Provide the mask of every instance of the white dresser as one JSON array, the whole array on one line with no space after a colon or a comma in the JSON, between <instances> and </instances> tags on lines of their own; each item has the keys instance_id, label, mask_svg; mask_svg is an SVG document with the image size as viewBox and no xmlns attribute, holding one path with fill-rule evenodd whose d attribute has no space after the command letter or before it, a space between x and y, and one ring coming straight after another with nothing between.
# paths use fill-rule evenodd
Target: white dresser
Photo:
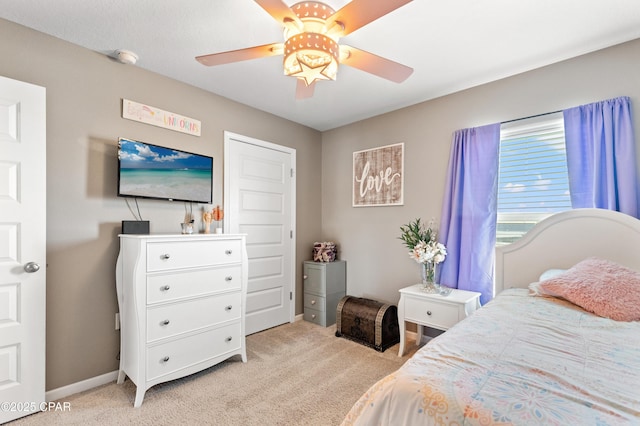
<instances>
[{"instance_id":1,"label":"white dresser","mask_svg":"<svg viewBox=\"0 0 640 426\"><path fill-rule=\"evenodd\" d=\"M189 375L209 367L237 354L246 362L245 332L245 314L247 271L246 239L244 235L199 234L195 235L120 235L120 249L116 269L116 283L121 329L120 367L117 382L122 384L127 375L137 387L134 406L139 407L142 403L146 390L157 384Z\"/></svg>"}]
</instances>

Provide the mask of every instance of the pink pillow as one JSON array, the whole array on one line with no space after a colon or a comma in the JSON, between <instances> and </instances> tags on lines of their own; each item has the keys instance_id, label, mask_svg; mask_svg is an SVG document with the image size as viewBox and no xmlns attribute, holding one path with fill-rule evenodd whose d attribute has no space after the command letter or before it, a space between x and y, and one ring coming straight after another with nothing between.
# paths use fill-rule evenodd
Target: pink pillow
<instances>
[{"instance_id":1,"label":"pink pillow","mask_svg":"<svg viewBox=\"0 0 640 426\"><path fill-rule=\"evenodd\" d=\"M565 272L550 279L540 282L536 287L540 293L565 299L597 315L619 321L635 321L640 320L640 273L610 261L597 258L589 258L580 262Z\"/></svg>"}]
</instances>

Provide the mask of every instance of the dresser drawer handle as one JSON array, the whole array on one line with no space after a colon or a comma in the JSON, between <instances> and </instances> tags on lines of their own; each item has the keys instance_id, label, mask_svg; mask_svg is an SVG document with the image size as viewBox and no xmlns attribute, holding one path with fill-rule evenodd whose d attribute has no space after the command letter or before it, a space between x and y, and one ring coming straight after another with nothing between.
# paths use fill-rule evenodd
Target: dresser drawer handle
<instances>
[{"instance_id":1,"label":"dresser drawer handle","mask_svg":"<svg viewBox=\"0 0 640 426\"><path fill-rule=\"evenodd\" d=\"M225 281L232 281L233 277L232 279L232 276L226 276L225 279Z\"/></svg>"},{"instance_id":2,"label":"dresser drawer handle","mask_svg":"<svg viewBox=\"0 0 640 426\"><path fill-rule=\"evenodd\" d=\"M233 252L234 251L227 249L229 250L225 250L225 254L227 255L231 255Z\"/></svg>"},{"instance_id":3,"label":"dresser drawer handle","mask_svg":"<svg viewBox=\"0 0 640 426\"><path fill-rule=\"evenodd\" d=\"M312 314L311 317L313 319L317 318L316 317L316 314Z\"/></svg>"},{"instance_id":4,"label":"dresser drawer handle","mask_svg":"<svg viewBox=\"0 0 640 426\"><path fill-rule=\"evenodd\" d=\"M303 279L306 280L308 277L308 275L303 275Z\"/></svg>"},{"instance_id":5,"label":"dresser drawer handle","mask_svg":"<svg viewBox=\"0 0 640 426\"><path fill-rule=\"evenodd\" d=\"M162 362L166 362L165 363L169 361L170 359L170 357L169 356L165 356L162 360Z\"/></svg>"},{"instance_id":6,"label":"dresser drawer handle","mask_svg":"<svg viewBox=\"0 0 640 426\"><path fill-rule=\"evenodd\" d=\"M316 304L316 300L311 300L311 305L315 305Z\"/></svg>"},{"instance_id":7,"label":"dresser drawer handle","mask_svg":"<svg viewBox=\"0 0 640 426\"><path fill-rule=\"evenodd\" d=\"M228 342L232 341L232 337L230 336L226 338L225 341Z\"/></svg>"},{"instance_id":8,"label":"dresser drawer handle","mask_svg":"<svg viewBox=\"0 0 640 426\"><path fill-rule=\"evenodd\" d=\"M165 260L166 260L170 258L170 254L168 253L164 254L160 257Z\"/></svg>"},{"instance_id":9,"label":"dresser drawer handle","mask_svg":"<svg viewBox=\"0 0 640 426\"><path fill-rule=\"evenodd\" d=\"M166 285L162 287L161 290L164 291L168 291L170 288L170 286L168 285Z\"/></svg>"},{"instance_id":10,"label":"dresser drawer handle","mask_svg":"<svg viewBox=\"0 0 640 426\"><path fill-rule=\"evenodd\" d=\"M161 324L165 326L170 324L170 320L167 319L163 321L162 322Z\"/></svg>"},{"instance_id":11,"label":"dresser drawer handle","mask_svg":"<svg viewBox=\"0 0 640 426\"><path fill-rule=\"evenodd\" d=\"M427 315L430 316L432 315L432 312L431 311L427 311Z\"/></svg>"},{"instance_id":12,"label":"dresser drawer handle","mask_svg":"<svg viewBox=\"0 0 640 426\"><path fill-rule=\"evenodd\" d=\"M231 311L232 309L232 305L229 305L225 307L226 312L227 311Z\"/></svg>"}]
</instances>

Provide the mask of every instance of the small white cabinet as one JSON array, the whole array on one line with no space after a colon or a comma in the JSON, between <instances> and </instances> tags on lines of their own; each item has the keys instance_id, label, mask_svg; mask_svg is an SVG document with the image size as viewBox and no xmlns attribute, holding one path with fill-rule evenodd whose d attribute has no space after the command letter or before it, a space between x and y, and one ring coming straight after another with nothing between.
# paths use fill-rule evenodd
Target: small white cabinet
<instances>
[{"instance_id":1,"label":"small white cabinet","mask_svg":"<svg viewBox=\"0 0 640 426\"><path fill-rule=\"evenodd\" d=\"M445 331L476 311L480 306L480 299L481 293L455 289L447 296L426 293L421 290L422 284L416 284L400 290L400 300L398 306L398 320L400 328L400 337L399 356L403 356L404 352L406 328L406 322L412 322L417 324L417 339L416 344L420 343L424 326Z\"/></svg>"},{"instance_id":2,"label":"small white cabinet","mask_svg":"<svg viewBox=\"0 0 640 426\"><path fill-rule=\"evenodd\" d=\"M157 384L189 375L214 365L234 355L241 355L242 362L246 362L245 330L245 314L247 271L247 259L245 235L120 235L120 251L117 262L116 283L121 329L121 347L118 380L119 385L128 376L137 387L134 407L140 407L147 389Z\"/></svg>"},{"instance_id":3,"label":"small white cabinet","mask_svg":"<svg viewBox=\"0 0 640 426\"><path fill-rule=\"evenodd\" d=\"M346 261L336 260L336 261L323 263L322 262L306 261L303 263L304 293L304 312L303 316L304 320L326 327L336 323L336 311L338 303L346 293Z\"/></svg>"}]
</instances>

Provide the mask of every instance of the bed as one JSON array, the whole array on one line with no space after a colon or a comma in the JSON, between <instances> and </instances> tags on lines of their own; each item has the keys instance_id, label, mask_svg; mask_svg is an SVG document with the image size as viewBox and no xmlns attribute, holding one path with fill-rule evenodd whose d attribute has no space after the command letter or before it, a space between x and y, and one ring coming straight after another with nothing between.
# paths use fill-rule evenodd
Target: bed
<instances>
[{"instance_id":1,"label":"bed","mask_svg":"<svg viewBox=\"0 0 640 426\"><path fill-rule=\"evenodd\" d=\"M599 209L578 209L555 215L538 224L521 241L496 249L496 297L485 306L424 346L398 370L373 385L354 405L343 421L343 425L618 425L640 424L640 322L637 317L640 306L640 270L640 221L624 214ZM617 301L626 309L615 309Z\"/></svg>"}]
</instances>

